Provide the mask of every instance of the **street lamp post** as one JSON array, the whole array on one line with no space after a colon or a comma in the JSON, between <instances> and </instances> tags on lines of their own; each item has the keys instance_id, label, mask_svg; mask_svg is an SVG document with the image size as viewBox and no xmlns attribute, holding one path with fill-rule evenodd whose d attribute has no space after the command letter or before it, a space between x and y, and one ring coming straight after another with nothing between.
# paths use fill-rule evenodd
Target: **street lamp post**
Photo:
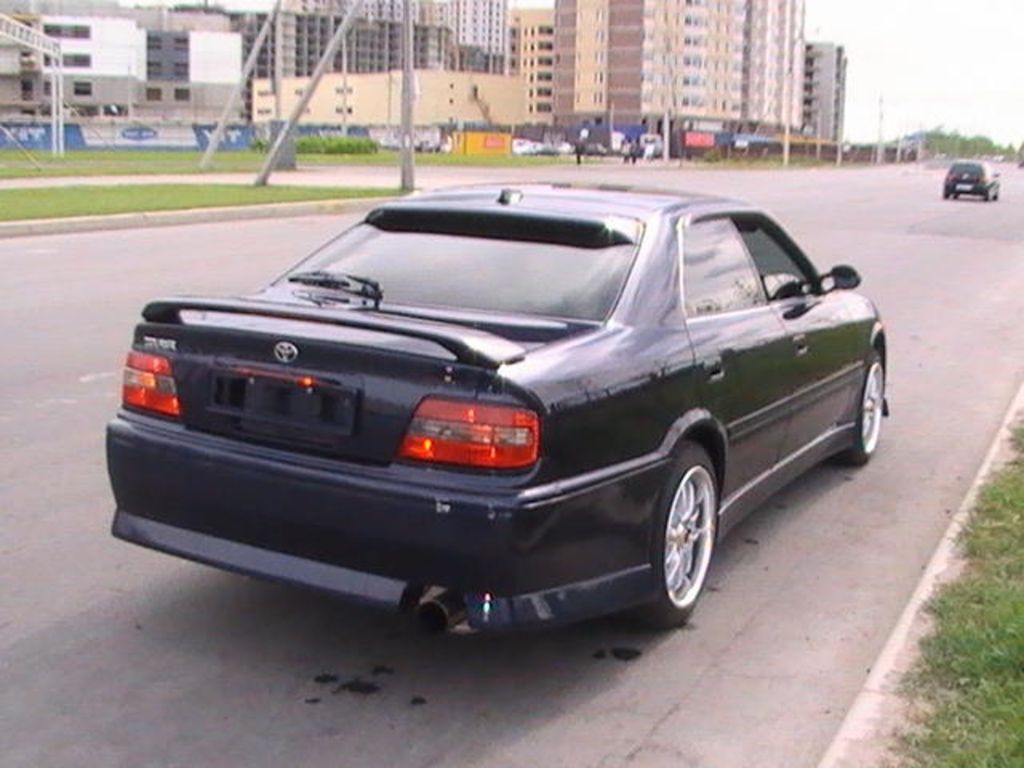
<instances>
[{"instance_id":1,"label":"street lamp post","mask_svg":"<svg viewBox=\"0 0 1024 768\"><path fill-rule=\"evenodd\" d=\"M401 190L412 191L415 187L415 170L413 136L414 124L414 30L412 8L412 0L403 0L403 66L401 120Z\"/></svg>"}]
</instances>

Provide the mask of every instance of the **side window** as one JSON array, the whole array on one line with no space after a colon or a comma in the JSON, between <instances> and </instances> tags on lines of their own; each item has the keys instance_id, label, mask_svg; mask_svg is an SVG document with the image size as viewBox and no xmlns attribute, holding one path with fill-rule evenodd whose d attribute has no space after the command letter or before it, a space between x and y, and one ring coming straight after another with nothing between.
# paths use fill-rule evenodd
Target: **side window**
<instances>
[{"instance_id":1,"label":"side window","mask_svg":"<svg viewBox=\"0 0 1024 768\"><path fill-rule=\"evenodd\" d=\"M686 228L683 234L683 286L687 315L698 316L751 308L765 303L763 292L735 226L727 218L697 223Z\"/></svg>"},{"instance_id":2,"label":"side window","mask_svg":"<svg viewBox=\"0 0 1024 768\"><path fill-rule=\"evenodd\" d=\"M812 279L783 243L776 238L763 222L755 220L737 220L736 223L746 247L760 276L765 292L771 301L802 295L810 288Z\"/></svg>"}]
</instances>

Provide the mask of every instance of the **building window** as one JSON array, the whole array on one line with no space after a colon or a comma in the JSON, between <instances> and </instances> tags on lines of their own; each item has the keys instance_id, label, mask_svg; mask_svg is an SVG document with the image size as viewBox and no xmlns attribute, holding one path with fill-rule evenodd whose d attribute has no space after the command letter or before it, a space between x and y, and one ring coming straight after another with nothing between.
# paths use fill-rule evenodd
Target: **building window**
<instances>
[{"instance_id":1,"label":"building window","mask_svg":"<svg viewBox=\"0 0 1024 768\"><path fill-rule=\"evenodd\" d=\"M147 80L158 80L163 79L163 70L161 62L149 62L147 65Z\"/></svg>"},{"instance_id":2,"label":"building window","mask_svg":"<svg viewBox=\"0 0 1024 768\"><path fill-rule=\"evenodd\" d=\"M188 80L189 76L189 66L188 62L174 62L173 69L174 78L180 80Z\"/></svg>"},{"instance_id":3,"label":"building window","mask_svg":"<svg viewBox=\"0 0 1024 768\"><path fill-rule=\"evenodd\" d=\"M152 101L157 102L162 101L162 90L159 88L146 88L146 101Z\"/></svg>"},{"instance_id":4,"label":"building window","mask_svg":"<svg viewBox=\"0 0 1024 768\"><path fill-rule=\"evenodd\" d=\"M71 68L91 68L91 56L87 54L70 53L62 55L63 66Z\"/></svg>"},{"instance_id":5,"label":"building window","mask_svg":"<svg viewBox=\"0 0 1024 768\"><path fill-rule=\"evenodd\" d=\"M180 102L188 102L190 99L190 88L174 88L174 97L175 101Z\"/></svg>"},{"instance_id":6,"label":"building window","mask_svg":"<svg viewBox=\"0 0 1024 768\"><path fill-rule=\"evenodd\" d=\"M72 25L46 24L43 28L44 34L50 37L66 39L90 39L91 34L89 25Z\"/></svg>"},{"instance_id":7,"label":"building window","mask_svg":"<svg viewBox=\"0 0 1024 768\"><path fill-rule=\"evenodd\" d=\"M75 81L73 84L73 94L76 96L92 96L93 92L92 83L90 82Z\"/></svg>"}]
</instances>

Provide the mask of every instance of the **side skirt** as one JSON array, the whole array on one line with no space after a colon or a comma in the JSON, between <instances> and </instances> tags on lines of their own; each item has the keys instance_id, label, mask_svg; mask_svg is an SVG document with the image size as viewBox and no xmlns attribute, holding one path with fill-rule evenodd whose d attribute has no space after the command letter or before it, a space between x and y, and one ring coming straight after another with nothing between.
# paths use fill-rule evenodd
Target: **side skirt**
<instances>
[{"instance_id":1,"label":"side skirt","mask_svg":"<svg viewBox=\"0 0 1024 768\"><path fill-rule=\"evenodd\" d=\"M836 426L780 461L774 466L749 482L729 496L722 504L719 514L719 539L723 538L728 532L769 498L795 479L826 459L850 446L854 436L855 422Z\"/></svg>"}]
</instances>

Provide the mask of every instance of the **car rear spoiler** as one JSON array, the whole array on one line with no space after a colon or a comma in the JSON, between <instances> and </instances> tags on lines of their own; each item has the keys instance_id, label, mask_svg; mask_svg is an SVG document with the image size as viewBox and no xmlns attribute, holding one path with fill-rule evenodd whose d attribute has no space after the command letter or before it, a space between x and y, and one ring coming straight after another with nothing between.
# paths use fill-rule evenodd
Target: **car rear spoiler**
<instances>
[{"instance_id":1,"label":"car rear spoiler","mask_svg":"<svg viewBox=\"0 0 1024 768\"><path fill-rule=\"evenodd\" d=\"M397 319L377 315L371 316L350 310L335 310L294 306L264 301L233 298L217 299L190 297L171 297L152 301L146 305L142 313L143 319L151 323L182 324L182 311L210 312L256 316L328 324L393 334L433 342L454 355L459 362L491 369L521 360L527 350L518 344L491 333L459 325L407 318Z\"/></svg>"}]
</instances>

